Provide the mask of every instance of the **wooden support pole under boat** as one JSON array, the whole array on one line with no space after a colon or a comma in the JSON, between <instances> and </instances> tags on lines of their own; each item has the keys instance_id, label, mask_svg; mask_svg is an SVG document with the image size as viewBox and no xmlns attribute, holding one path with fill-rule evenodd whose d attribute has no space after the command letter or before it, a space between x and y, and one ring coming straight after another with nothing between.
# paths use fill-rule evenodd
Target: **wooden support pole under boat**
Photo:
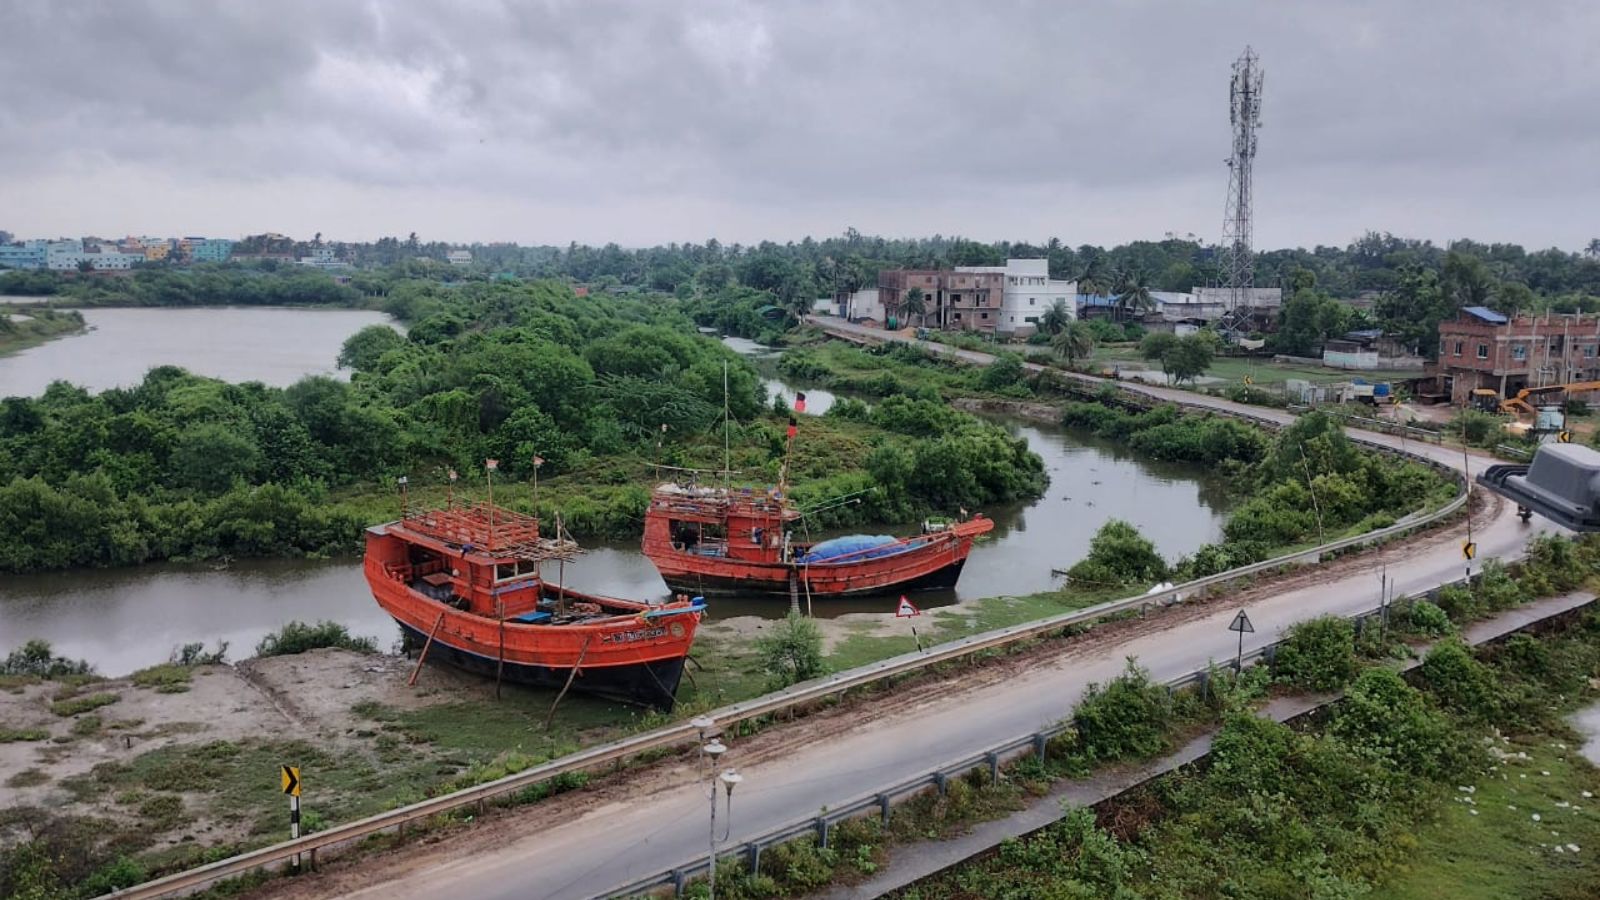
<instances>
[{"instance_id":1,"label":"wooden support pole under boat","mask_svg":"<svg viewBox=\"0 0 1600 900\"><path fill-rule=\"evenodd\" d=\"M498 626L498 654L496 674L496 699L499 700L501 696L501 686L503 674L505 641L504 601L497 601L499 617Z\"/></svg>"},{"instance_id":2,"label":"wooden support pole under boat","mask_svg":"<svg viewBox=\"0 0 1600 900\"><path fill-rule=\"evenodd\" d=\"M441 612L425 642L413 671L408 680L408 686L414 686L428 652L443 621L445 614Z\"/></svg>"},{"instance_id":3,"label":"wooden support pole under boat","mask_svg":"<svg viewBox=\"0 0 1600 900\"><path fill-rule=\"evenodd\" d=\"M545 723L545 728L548 732L559 704L575 679L586 656L587 650L593 637L592 633L586 636L577 661L572 668L564 685L552 704Z\"/></svg>"},{"instance_id":4,"label":"wooden support pole under boat","mask_svg":"<svg viewBox=\"0 0 1600 900\"><path fill-rule=\"evenodd\" d=\"M564 569L565 556L558 558L558 584L557 615L565 616L567 611L565 602ZM564 522L559 512L556 517L557 531L556 536L558 543L564 540Z\"/></svg>"},{"instance_id":5,"label":"wooden support pole under boat","mask_svg":"<svg viewBox=\"0 0 1600 900\"><path fill-rule=\"evenodd\" d=\"M790 613L796 615L799 613L799 594L797 570L791 568L789 580L790 608Z\"/></svg>"}]
</instances>

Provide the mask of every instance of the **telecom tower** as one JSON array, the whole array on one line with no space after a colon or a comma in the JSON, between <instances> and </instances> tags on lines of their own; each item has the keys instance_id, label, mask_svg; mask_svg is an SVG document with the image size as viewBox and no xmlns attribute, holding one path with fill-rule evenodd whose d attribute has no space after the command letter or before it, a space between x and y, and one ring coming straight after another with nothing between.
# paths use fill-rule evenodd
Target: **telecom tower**
<instances>
[{"instance_id":1,"label":"telecom tower","mask_svg":"<svg viewBox=\"0 0 1600 900\"><path fill-rule=\"evenodd\" d=\"M1228 161L1230 178L1222 236L1224 286L1228 292L1228 302L1221 324L1232 341L1249 331L1249 307L1253 304L1252 197L1252 171L1256 148L1256 130L1259 126L1263 77L1257 57L1248 46L1233 65L1230 89L1230 120L1233 132L1232 156Z\"/></svg>"}]
</instances>

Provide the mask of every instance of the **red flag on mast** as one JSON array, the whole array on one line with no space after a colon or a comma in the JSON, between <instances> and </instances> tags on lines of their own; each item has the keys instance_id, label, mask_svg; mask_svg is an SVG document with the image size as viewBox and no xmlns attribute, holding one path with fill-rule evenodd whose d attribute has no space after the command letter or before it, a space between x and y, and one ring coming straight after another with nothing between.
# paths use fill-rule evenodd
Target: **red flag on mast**
<instances>
[{"instance_id":1,"label":"red flag on mast","mask_svg":"<svg viewBox=\"0 0 1600 900\"><path fill-rule=\"evenodd\" d=\"M793 440L797 433L797 421L792 416L787 427L787 438Z\"/></svg>"},{"instance_id":2,"label":"red flag on mast","mask_svg":"<svg viewBox=\"0 0 1600 900\"><path fill-rule=\"evenodd\" d=\"M797 392L794 403L794 411L797 413L804 413L806 410L806 396L804 392Z\"/></svg>"}]
</instances>

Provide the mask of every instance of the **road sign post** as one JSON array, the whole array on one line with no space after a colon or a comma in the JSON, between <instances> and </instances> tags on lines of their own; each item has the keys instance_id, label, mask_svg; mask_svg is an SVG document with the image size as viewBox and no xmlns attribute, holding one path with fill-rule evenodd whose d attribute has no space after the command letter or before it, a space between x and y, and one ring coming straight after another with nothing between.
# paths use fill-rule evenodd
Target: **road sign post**
<instances>
[{"instance_id":1,"label":"road sign post","mask_svg":"<svg viewBox=\"0 0 1600 900\"><path fill-rule=\"evenodd\" d=\"M1249 633L1254 633L1255 630L1245 611L1241 609L1228 627L1229 630L1237 632L1239 636L1238 649L1236 660L1236 674L1242 675L1242 657L1244 634Z\"/></svg>"},{"instance_id":2,"label":"road sign post","mask_svg":"<svg viewBox=\"0 0 1600 900\"><path fill-rule=\"evenodd\" d=\"M296 839L300 837L300 801L301 787L299 767L285 765L280 767L280 777L282 793L289 796L290 810L290 821L291 839ZM300 856L297 852L292 858L291 864L297 870L300 865Z\"/></svg>"},{"instance_id":3,"label":"road sign post","mask_svg":"<svg viewBox=\"0 0 1600 900\"><path fill-rule=\"evenodd\" d=\"M895 614L897 618L909 618L920 616L920 609L910 602L903 594L899 600ZM913 624L911 630L919 652L926 652L920 640L920 636Z\"/></svg>"}]
</instances>

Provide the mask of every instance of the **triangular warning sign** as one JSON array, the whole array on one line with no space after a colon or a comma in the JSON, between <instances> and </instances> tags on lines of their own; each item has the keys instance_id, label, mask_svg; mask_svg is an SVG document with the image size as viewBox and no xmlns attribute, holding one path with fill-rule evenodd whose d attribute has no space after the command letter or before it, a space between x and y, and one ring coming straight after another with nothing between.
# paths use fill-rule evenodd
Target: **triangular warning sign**
<instances>
[{"instance_id":1,"label":"triangular warning sign","mask_svg":"<svg viewBox=\"0 0 1600 900\"><path fill-rule=\"evenodd\" d=\"M1228 628L1228 630L1243 633L1253 633L1255 630L1250 620L1244 610L1240 610Z\"/></svg>"},{"instance_id":2,"label":"triangular warning sign","mask_svg":"<svg viewBox=\"0 0 1600 900\"><path fill-rule=\"evenodd\" d=\"M920 615L920 610L903 595L899 600L896 615L898 617L912 617Z\"/></svg>"}]
</instances>

